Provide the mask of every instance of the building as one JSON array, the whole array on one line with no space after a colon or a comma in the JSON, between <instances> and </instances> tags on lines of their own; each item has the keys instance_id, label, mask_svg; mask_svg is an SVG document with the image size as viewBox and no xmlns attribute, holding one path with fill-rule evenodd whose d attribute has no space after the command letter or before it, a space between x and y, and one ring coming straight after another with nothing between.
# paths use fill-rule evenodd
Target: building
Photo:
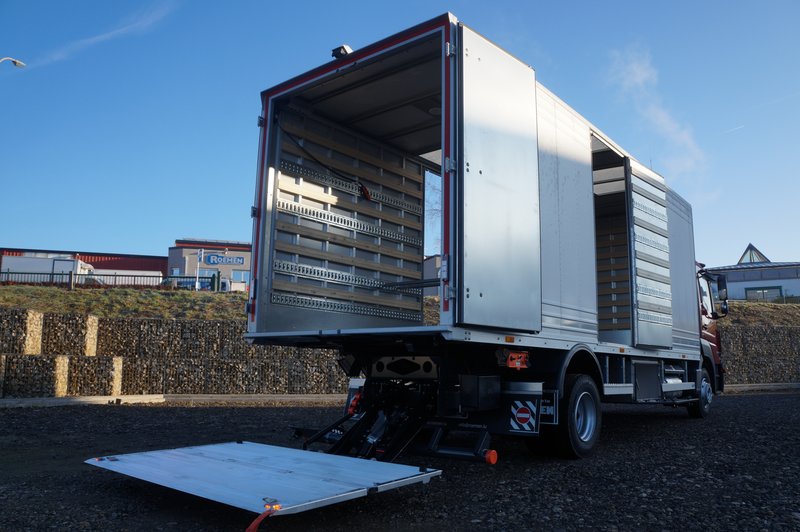
<instances>
[{"instance_id":1,"label":"building","mask_svg":"<svg viewBox=\"0 0 800 532\"><path fill-rule=\"evenodd\" d=\"M215 276L220 280L222 290L240 291L248 289L250 281L250 268L251 246L250 242L236 242L185 238L176 241L174 246L169 248L168 257L169 276L189 276L210 277Z\"/></svg>"},{"instance_id":2,"label":"building","mask_svg":"<svg viewBox=\"0 0 800 532\"><path fill-rule=\"evenodd\" d=\"M3 266L3 257L24 257L58 259L79 260L92 266L95 270L112 272L117 271L140 272L146 273L159 272L163 275L167 275L167 257L161 256L126 254L65 250L53 250L18 248L0 248L0 271L7 271Z\"/></svg>"},{"instance_id":3,"label":"building","mask_svg":"<svg viewBox=\"0 0 800 532\"><path fill-rule=\"evenodd\" d=\"M725 274L727 281L729 298L736 300L754 300L776 302L800 302L800 262L772 262L750 242L736 265L706 268L711 274Z\"/></svg>"},{"instance_id":4,"label":"building","mask_svg":"<svg viewBox=\"0 0 800 532\"><path fill-rule=\"evenodd\" d=\"M440 271L442 264L441 255L436 255L425 257L423 264L423 279L427 280L432 279L440 279ZM423 289L423 295L425 296L438 295L438 285L433 287L427 287Z\"/></svg>"}]
</instances>

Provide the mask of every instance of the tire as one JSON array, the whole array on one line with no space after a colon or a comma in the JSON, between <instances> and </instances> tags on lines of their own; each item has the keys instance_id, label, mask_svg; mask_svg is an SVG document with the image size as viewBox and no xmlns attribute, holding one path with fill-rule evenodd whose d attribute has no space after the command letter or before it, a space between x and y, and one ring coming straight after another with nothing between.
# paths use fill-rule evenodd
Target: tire
<instances>
[{"instance_id":1,"label":"tire","mask_svg":"<svg viewBox=\"0 0 800 532\"><path fill-rule=\"evenodd\" d=\"M701 380L701 385L699 393L699 399L686 407L691 418L706 418L710 412L710 408L713 398L713 389L708 371L704 368L702 371Z\"/></svg>"},{"instance_id":2,"label":"tire","mask_svg":"<svg viewBox=\"0 0 800 532\"><path fill-rule=\"evenodd\" d=\"M599 438L602 422L602 413L599 393L594 380L587 375L571 374L566 376L564 398L559 407L559 424L555 436L558 452L567 458L583 458L588 456L592 453Z\"/></svg>"}]
</instances>

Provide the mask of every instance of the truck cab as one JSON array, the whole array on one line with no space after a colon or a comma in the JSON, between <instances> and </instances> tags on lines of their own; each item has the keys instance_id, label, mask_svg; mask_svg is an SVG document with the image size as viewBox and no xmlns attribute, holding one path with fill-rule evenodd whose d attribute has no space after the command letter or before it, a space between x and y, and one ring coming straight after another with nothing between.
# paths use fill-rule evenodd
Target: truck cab
<instances>
[{"instance_id":1,"label":"truck cab","mask_svg":"<svg viewBox=\"0 0 800 532\"><path fill-rule=\"evenodd\" d=\"M698 263L698 271L699 317L700 322L701 346L704 358L704 366L708 372L713 393L718 393L724 391L724 377L725 369L721 356L722 352L720 334L717 322L728 314L727 287L725 275L713 275L706 271L704 264Z\"/></svg>"}]
</instances>

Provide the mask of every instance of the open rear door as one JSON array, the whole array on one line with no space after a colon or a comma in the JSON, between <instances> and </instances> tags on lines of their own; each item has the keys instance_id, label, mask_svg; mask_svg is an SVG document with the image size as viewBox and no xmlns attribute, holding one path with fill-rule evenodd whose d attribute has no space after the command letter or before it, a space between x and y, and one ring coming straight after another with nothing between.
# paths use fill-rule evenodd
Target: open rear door
<instances>
[{"instance_id":1,"label":"open rear door","mask_svg":"<svg viewBox=\"0 0 800 532\"><path fill-rule=\"evenodd\" d=\"M465 26L459 24L459 145L458 213L460 250L458 254L459 292L458 321L462 324L485 326L527 331L541 330L540 230L536 104L536 84L534 70Z\"/></svg>"},{"instance_id":2,"label":"open rear door","mask_svg":"<svg viewBox=\"0 0 800 532\"><path fill-rule=\"evenodd\" d=\"M670 269L670 257L666 189L663 178L635 161L628 158L625 165L629 206L629 222L632 254L631 264L634 286L632 301L634 346L672 348L672 303Z\"/></svg>"}]
</instances>

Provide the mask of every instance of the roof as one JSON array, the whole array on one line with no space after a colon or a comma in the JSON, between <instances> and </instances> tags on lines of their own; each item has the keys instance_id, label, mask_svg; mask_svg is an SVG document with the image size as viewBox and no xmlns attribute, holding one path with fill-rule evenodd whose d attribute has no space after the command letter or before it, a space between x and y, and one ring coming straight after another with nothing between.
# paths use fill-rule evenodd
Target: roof
<instances>
[{"instance_id":1,"label":"roof","mask_svg":"<svg viewBox=\"0 0 800 532\"><path fill-rule=\"evenodd\" d=\"M200 249L200 248L209 249L228 249L232 251L251 251L251 243L249 242L202 239L184 238L175 241L175 245L169 249L181 248Z\"/></svg>"},{"instance_id":2,"label":"roof","mask_svg":"<svg viewBox=\"0 0 800 532\"><path fill-rule=\"evenodd\" d=\"M800 267L800 262L771 262L747 263L748 262L733 265L713 267L706 268L706 270L710 272L733 271L764 269L775 269L795 267Z\"/></svg>"},{"instance_id":3,"label":"roof","mask_svg":"<svg viewBox=\"0 0 800 532\"><path fill-rule=\"evenodd\" d=\"M34 249L35 248L22 248L0 247L0 255L14 255L28 253L63 254L64 255L78 255L82 257L89 256L117 257L124 258L139 258L150 259L167 260L166 256L149 255L101 252L66 250Z\"/></svg>"},{"instance_id":4,"label":"roof","mask_svg":"<svg viewBox=\"0 0 800 532\"><path fill-rule=\"evenodd\" d=\"M785 268L800 267L800 262L772 262L750 242L737 263L733 265L712 267L706 268L707 271L714 272L752 270L765 269L778 269Z\"/></svg>"},{"instance_id":5,"label":"roof","mask_svg":"<svg viewBox=\"0 0 800 532\"><path fill-rule=\"evenodd\" d=\"M762 253L750 242L740 258L737 264L756 263L770 263L769 259Z\"/></svg>"}]
</instances>

